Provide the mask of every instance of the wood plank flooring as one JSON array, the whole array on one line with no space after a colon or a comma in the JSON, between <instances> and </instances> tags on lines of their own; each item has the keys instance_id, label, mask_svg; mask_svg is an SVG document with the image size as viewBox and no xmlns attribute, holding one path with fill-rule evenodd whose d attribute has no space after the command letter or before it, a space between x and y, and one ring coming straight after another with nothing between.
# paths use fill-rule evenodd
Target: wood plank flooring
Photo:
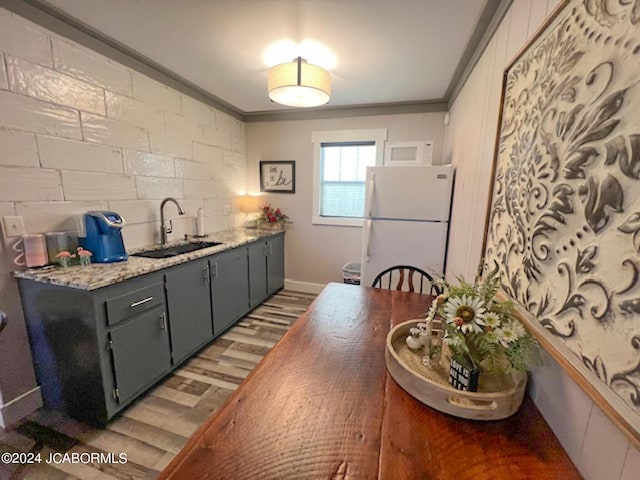
<instances>
[{"instance_id":1,"label":"wood plank flooring","mask_svg":"<svg viewBox=\"0 0 640 480\"><path fill-rule=\"evenodd\" d=\"M314 299L314 295L282 290L246 316L232 328L178 368L168 377L141 397L103 429L98 429L69 418L62 413L40 409L6 432L0 431L0 453L32 452L41 454L42 463L27 465L7 465L0 462L0 479L33 479L37 480L80 479L110 480L117 479L154 479L172 459L209 415L218 408L288 330ZM107 462L75 463L65 462L45 463L52 453L83 454L86 459L91 454L126 454L127 463Z\"/></svg>"}]
</instances>

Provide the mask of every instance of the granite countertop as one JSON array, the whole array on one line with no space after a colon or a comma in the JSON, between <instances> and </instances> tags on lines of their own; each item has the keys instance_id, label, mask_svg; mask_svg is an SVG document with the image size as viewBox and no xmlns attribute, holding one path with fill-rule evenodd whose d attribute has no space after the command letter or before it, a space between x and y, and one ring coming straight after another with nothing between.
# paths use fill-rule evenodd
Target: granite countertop
<instances>
[{"instance_id":1,"label":"granite countertop","mask_svg":"<svg viewBox=\"0 0 640 480\"><path fill-rule=\"evenodd\" d=\"M221 242L222 244L171 257L159 259L140 257L136 257L134 253L155 249L161 249L159 245L150 246L128 250L129 258L125 261L113 263L93 263L88 266L76 266L62 267L58 265L53 265L14 272L14 277L85 290L92 290L111 285L132 278L227 250L271 236L284 231L284 229L253 229L239 228L231 230L213 233L197 240ZM184 244L189 242L172 242L170 245Z\"/></svg>"}]
</instances>

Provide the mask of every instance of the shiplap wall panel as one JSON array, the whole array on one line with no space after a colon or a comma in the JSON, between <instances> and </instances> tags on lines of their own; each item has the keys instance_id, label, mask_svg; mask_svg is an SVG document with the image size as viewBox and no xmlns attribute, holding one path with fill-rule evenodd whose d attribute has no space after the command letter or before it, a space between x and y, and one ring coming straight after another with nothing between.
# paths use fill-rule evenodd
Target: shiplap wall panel
<instances>
[{"instance_id":1,"label":"shiplap wall panel","mask_svg":"<svg viewBox=\"0 0 640 480\"><path fill-rule=\"evenodd\" d=\"M469 279L474 278L482 253L482 245L497 131L504 70L562 0L515 0L451 108L449 125L446 136L444 159L456 166L456 188L454 196L446 277L454 281L457 274ZM544 365L532 371L529 393L575 464L586 479L619 480L637 479L640 453L552 358L546 355Z\"/></svg>"},{"instance_id":2,"label":"shiplap wall panel","mask_svg":"<svg viewBox=\"0 0 640 480\"><path fill-rule=\"evenodd\" d=\"M448 142L446 158L457 167L447 267L447 279L454 280L456 276L461 275L468 279L473 279L482 254L482 241L485 225L486 207L489 191L492 163L499 110L503 70L506 63L512 11L510 9L451 109L451 121L447 138ZM483 74L482 69L488 70Z\"/></svg>"},{"instance_id":3,"label":"shiplap wall panel","mask_svg":"<svg viewBox=\"0 0 640 480\"><path fill-rule=\"evenodd\" d=\"M509 34L507 46L507 56L505 64L502 69L507 66L525 44L528 38L528 31L532 0L515 0L510 10L512 13L509 28ZM544 0L534 0L537 2L544 3Z\"/></svg>"}]
</instances>

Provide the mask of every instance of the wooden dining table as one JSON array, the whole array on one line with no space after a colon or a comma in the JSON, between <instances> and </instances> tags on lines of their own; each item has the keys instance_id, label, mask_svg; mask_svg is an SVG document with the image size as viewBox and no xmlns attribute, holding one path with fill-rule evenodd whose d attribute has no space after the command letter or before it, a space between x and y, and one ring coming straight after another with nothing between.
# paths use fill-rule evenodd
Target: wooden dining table
<instances>
[{"instance_id":1,"label":"wooden dining table","mask_svg":"<svg viewBox=\"0 0 640 480\"><path fill-rule=\"evenodd\" d=\"M385 364L385 339L391 327L410 319L424 317L433 297L424 295L333 283L327 286L291 329L220 408L203 425L160 475L162 479L381 479L385 480L426 479L572 479L581 477L529 397L512 417L498 421L477 421L461 419L437 411L409 396L388 374Z\"/></svg>"}]
</instances>

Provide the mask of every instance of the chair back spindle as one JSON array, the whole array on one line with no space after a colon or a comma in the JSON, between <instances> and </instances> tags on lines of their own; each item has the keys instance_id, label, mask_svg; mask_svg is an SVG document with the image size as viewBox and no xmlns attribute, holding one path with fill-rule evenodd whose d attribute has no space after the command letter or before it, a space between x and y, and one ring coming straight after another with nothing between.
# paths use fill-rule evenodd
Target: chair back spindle
<instances>
[{"instance_id":1,"label":"chair back spindle","mask_svg":"<svg viewBox=\"0 0 640 480\"><path fill-rule=\"evenodd\" d=\"M434 284L433 276L421 269L417 267L405 265L399 265L387 269L377 275L372 284L372 287L392 289L392 286L394 274L397 274L398 281L395 285L395 290L402 291L405 287L405 279L406 281L408 292L416 292L416 283L414 283L414 278L416 274L419 281L419 293L425 293L425 281L430 286L429 293L433 295L437 295L441 293L440 289Z\"/></svg>"}]
</instances>

